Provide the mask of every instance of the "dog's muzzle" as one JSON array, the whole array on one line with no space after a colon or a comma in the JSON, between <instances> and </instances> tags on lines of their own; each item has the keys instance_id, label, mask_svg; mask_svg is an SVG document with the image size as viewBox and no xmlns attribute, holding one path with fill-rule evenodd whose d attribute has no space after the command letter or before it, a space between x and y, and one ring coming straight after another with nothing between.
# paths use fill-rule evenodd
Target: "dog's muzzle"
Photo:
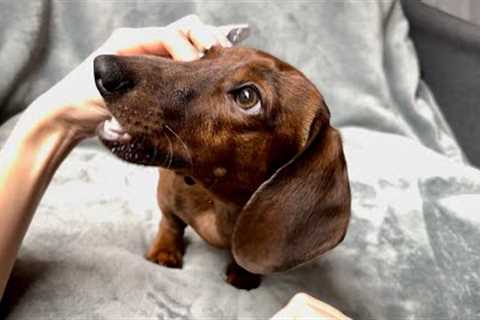
<instances>
[{"instance_id":1,"label":"dog's muzzle","mask_svg":"<svg viewBox=\"0 0 480 320\"><path fill-rule=\"evenodd\" d=\"M130 80L126 71L115 55L102 55L95 58L94 63L94 71L95 83L99 91L104 98L124 93L128 90L133 87L133 81ZM127 142L131 139L131 137L120 124L116 118L112 115L112 118L100 124L97 129L97 134L103 139L108 141Z\"/></svg>"},{"instance_id":2,"label":"dog's muzzle","mask_svg":"<svg viewBox=\"0 0 480 320\"><path fill-rule=\"evenodd\" d=\"M113 154L126 161L138 164L156 166L182 167L186 165L184 160L157 148L156 144L147 135L138 133L130 134L112 113L112 118L98 125L96 132L101 141ZM122 63L120 58L113 55L102 55L95 58L94 63L94 75L97 88L106 101L111 101L119 98L130 90L134 88L134 82L126 67Z\"/></svg>"}]
</instances>

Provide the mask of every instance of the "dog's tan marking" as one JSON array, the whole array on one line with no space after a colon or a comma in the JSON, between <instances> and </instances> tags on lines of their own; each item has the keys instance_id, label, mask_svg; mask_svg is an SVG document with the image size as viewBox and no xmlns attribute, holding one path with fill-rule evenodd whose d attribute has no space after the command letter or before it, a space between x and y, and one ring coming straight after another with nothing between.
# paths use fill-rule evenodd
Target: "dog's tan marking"
<instances>
[{"instance_id":1,"label":"dog's tan marking","mask_svg":"<svg viewBox=\"0 0 480 320\"><path fill-rule=\"evenodd\" d=\"M221 177L225 176L227 172L228 171L224 168L222 167L218 167L216 168L215 168L213 172L215 176L220 178Z\"/></svg>"}]
</instances>

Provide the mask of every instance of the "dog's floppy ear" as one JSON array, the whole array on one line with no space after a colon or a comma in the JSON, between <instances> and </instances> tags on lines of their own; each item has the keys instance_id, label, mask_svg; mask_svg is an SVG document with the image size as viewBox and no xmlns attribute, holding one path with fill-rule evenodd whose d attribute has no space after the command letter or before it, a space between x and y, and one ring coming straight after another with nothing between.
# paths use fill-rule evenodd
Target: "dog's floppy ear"
<instances>
[{"instance_id":1,"label":"dog's floppy ear","mask_svg":"<svg viewBox=\"0 0 480 320\"><path fill-rule=\"evenodd\" d=\"M351 202L348 175L339 132L330 126L328 119L325 121L318 117L312 123L308 141L303 151L279 169L257 189L240 213L234 229L232 249L236 261L250 272L262 274L285 270L306 262L316 257L334 247L343 240L349 223Z\"/></svg>"}]
</instances>

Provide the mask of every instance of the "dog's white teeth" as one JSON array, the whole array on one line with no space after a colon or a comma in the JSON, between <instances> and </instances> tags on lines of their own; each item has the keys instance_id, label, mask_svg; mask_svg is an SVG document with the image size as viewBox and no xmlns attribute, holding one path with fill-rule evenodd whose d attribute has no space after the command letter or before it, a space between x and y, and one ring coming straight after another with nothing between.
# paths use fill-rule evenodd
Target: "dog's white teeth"
<instances>
[{"instance_id":1,"label":"dog's white teeth","mask_svg":"<svg viewBox=\"0 0 480 320\"><path fill-rule=\"evenodd\" d=\"M103 127L100 131L99 129L99 135L103 138L110 141L116 141L120 139L121 135L121 134L108 128L108 122L103 123Z\"/></svg>"},{"instance_id":2,"label":"dog's white teeth","mask_svg":"<svg viewBox=\"0 0 480 320\"><path fill-rule=\"evenodd\" d=\"M97 130L97 134L101 137L106 140L112 141L127 142L132 138L121 126L115 118L111 118L113 119L106 121L99 125Z\"/></svg>"},{"instance_id":3,"label":"dog's white teeth","mask_svg":"<svg viewBox=\"0 0 480 320\"><path fill-rule=\"evenodd\" d=\"M119 139L120 142L128 142L132 137L127 133L125 133L121 135Z\"/></svg>"},{"instance_id":4,"label":"dog's white teeth","mask_svg":"<svg viewBox=\"0 0 480 320\"><path fill-rule=\"evenodd\" d=\"M121 133L126 132L115 117L112 117L111 119L105 122L105 130L109 131L113 131L119 133Z\"/></svg>"}]
</instances>

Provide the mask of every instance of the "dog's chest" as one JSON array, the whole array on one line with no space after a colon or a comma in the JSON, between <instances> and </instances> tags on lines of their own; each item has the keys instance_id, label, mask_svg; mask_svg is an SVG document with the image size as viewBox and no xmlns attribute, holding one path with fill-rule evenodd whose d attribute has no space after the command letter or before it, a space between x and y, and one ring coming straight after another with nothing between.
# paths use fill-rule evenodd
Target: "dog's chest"
<instances>
[{"instance_id":1,"label":"dog's chest","mask_svg":"<svg viewBox=\"0 0 480 320\"><path fill-rule=\"evenodd\" d=\"M220 248L230 248L234 223L230 221L227 212L218 212L220 211L213 208L208 210L188 213L188 212L183 213L188 220L188 223L200 236L203 239L211 245Z\"/></svg>"},{"instance_id":2,"label":"dog's chest","mask_svg":"<svg viewBox=\"0 0 480 320\"><path fill-rule=\"evenodd\" d=\"M168 191L163 192L159 189L159 201L167 201L175 214L194 229L198 233L200 237L213 246L221 248L230 248L231 237L238 212L238 209L232 206L225 205L224 203L213 198L208 191L198 184L190 184L186 182L183 176L173 174L165 174L161 172L161 179L167 179L171 180L168 187Z\"/></svg>"}]
</instances>

